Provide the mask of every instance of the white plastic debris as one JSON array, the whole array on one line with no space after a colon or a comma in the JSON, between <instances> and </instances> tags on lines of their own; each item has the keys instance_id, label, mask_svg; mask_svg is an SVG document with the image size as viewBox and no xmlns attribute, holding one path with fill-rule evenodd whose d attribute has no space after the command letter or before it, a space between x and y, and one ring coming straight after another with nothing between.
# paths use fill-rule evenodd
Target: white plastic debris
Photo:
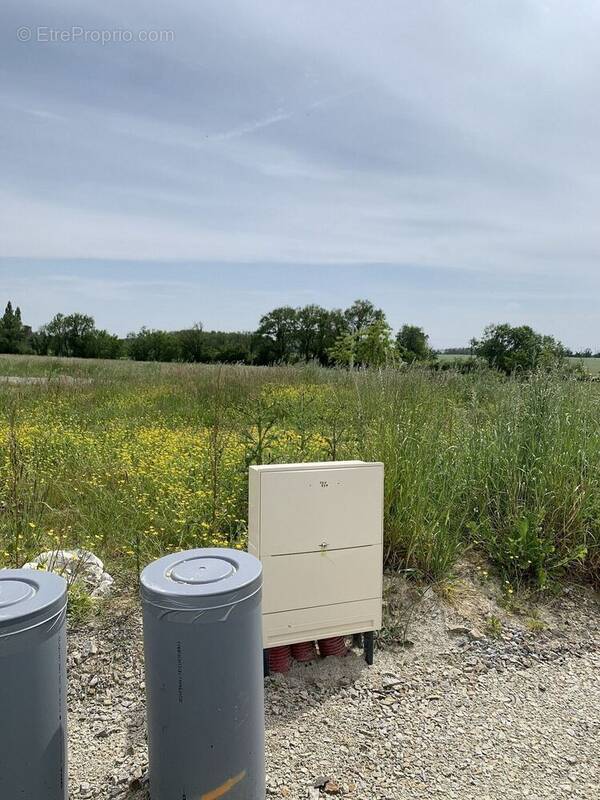
<instances>
[{"instance_id":1,"label":"white plastic debris","mask_svg":"<svg viewBox=\"0 0 600 800\"><path fill-rule=\"evenodd\" d=\"M74 582L78 582L91 598L99 598L107 596L110 592L114 583L112 576L104 570L104 564L96 555L89 551L82 549L60 550L44 552L31 561L23 565L23 569L41 569L62 575L70 586Z\"/></svg>"}]
</instances>

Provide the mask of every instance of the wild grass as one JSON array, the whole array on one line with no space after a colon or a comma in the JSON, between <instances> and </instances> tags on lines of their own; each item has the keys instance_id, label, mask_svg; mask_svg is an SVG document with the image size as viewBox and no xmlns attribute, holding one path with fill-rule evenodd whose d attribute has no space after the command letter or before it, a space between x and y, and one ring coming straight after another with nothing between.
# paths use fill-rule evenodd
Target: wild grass
<instances>
[{"instance_id":1,"label":"wild grass","mask_svg":"<svg viewBox=\"0 0 600 800\"><path fill-rule=\"evenodd\" d=\"M567 570L600 579L600 385L541 374L526 380L509 380L484 369L466 375L417 369L346 372L308 366L265 368L14 358L0 358L0 375L50 377L47 383L0 384L0 566L18 565L44 549L82 545L104 558L113 570L132 575L150 558L184 547L211 545L246 546L247 466L256 463L358 458L385 462L385 549L388 566L435 581L447 577L466 548L479 548L492 559L509 587L527 583L542 587ZM60 375L78 379L67 384Z\"/></svg>"},{"instance_id":2,"label":"wild grass","mask_svg":"<svg viewBox=\"0 0 600 800\"><path fill-rule=\"evenodd\" d=\"M589 357L567 356L567 362L573 367L580 367L583 371L593 375L598 375L600 372L600 357ZM447 364L455 361L460 362L471 358L471 356L455 354L439 354L438 358L441 364Z\"/></svg>"}]
</instances>

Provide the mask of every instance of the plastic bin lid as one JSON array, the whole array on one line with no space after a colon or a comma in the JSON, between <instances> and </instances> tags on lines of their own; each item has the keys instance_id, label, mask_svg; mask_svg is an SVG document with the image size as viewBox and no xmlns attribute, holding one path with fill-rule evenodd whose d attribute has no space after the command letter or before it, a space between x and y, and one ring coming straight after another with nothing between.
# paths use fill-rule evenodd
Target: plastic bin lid
<instances>
[{"instance_id":1,"label":"plastic bin lid","mask_svg":"<svg viewBox=\"0 0 600 800\"><path fill-rule=\"evenodd\" d=\"M239 603L256 592L262 586L262 566L260 561L246 552L222 548L204 548L170 554L151 563L142 572L140 581L142 599L155 605L182 610L201 610Z\"/></svg>"},{"instance_id":2,"label":"plastic bin lid","mask_svg":"<svg viewBox=\"0 0 600 800\"><path fill-rule=\"evenodd\" d=\"M28 569L1 569L0 574L0 636L7 632L14 633L48 619L62 611L66 604L67 584L64 578L54 573Z\"/></svg>"}]
</instances>

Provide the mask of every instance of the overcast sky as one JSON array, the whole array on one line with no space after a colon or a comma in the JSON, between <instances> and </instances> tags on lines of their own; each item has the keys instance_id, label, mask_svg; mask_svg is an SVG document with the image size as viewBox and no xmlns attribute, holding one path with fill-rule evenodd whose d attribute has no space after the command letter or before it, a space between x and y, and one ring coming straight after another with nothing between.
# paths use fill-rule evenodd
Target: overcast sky
<instances>
[{"instance_id":1,"label":"overcast sky","mask_svg":"<svg viewBox=\"0 0 600 800\"><path fill-rule=\"evenodd\" d=\"M575 347L600 348L600 4L591 0L418 0L242 0L103 1L98 3L3 0L0 16L0 304L10 297L21 305L25 320L37 327L58 311L91 312L99 325L123 333L142 325L175 328L201 320L208 328L249 329L274 305L316 302L342 307L360 295L383 305L393 326L408 322L424 325L435 346L463 344L491 321L527 322Z\"/></svg>"}]
</instances>

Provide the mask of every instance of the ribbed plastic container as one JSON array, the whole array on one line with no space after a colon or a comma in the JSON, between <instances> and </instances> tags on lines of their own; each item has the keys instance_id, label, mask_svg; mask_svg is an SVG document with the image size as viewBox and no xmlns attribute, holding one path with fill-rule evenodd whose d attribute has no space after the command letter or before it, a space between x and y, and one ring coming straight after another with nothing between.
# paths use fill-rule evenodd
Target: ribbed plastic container
<instances>
[{"instance_id":1,"label":"ribbed plastic container","mask_svg":"<svg viewBox=\"0 0 600 800\"><path fill-rule=\"evenodd\" d=\"M317 652L315 643L312 641L296 643L291 645L291 655L293 659L299 662L310 662L317 659Z\"/></svg>"},{"instance_id":2,"label":"ribbed plastic container","mask_svg":"<svg viewBox=\"0 0 600 800\"><path fill-rule=\"evenodd\" d=\"M286 673L290 670L292 657L291 654L291 647L288 645L284 645L271 648L268 651L269 671L275 673Z\"/></svg>"},{"instance_id":3,"label":"ribbed plastic container","mask_svg":"<svg viewBox=\"0 0 600 800\"><path fill-rule=\"evenodd\" d=\"M28 570L0 570L0 799L5 800L66 800L68 792L67 781L66 632L67 583L63 578L55 574Z\"/></svg>"},{"instance_id":4,"label":"ribbed plastic container","mask_svg":"<svg viewBox=\"0 0 600 800\"><path fill-rule=\"evenodd\" d=\"M331 637L318 640L319 650L321 656L324 657L334 656L341 657L346 656L348 652L345 642L345 638L341 636L336 637Z\"/></svg>"},{"instance_id":5,"label":"ribbed plastic container","mask_svg":"<svg viewBox=\"0 0 600 800\"><path fill-rule=\"evenodd\" d=\"M265 800L263 663L261 603L262 565L257 559L245 552L226 549L198 549L169 555L154 562L143 570L141 577L146 678L150 795L153 800L195 800L225 797L229 800Z\"/></svg>"}]
</instances>

